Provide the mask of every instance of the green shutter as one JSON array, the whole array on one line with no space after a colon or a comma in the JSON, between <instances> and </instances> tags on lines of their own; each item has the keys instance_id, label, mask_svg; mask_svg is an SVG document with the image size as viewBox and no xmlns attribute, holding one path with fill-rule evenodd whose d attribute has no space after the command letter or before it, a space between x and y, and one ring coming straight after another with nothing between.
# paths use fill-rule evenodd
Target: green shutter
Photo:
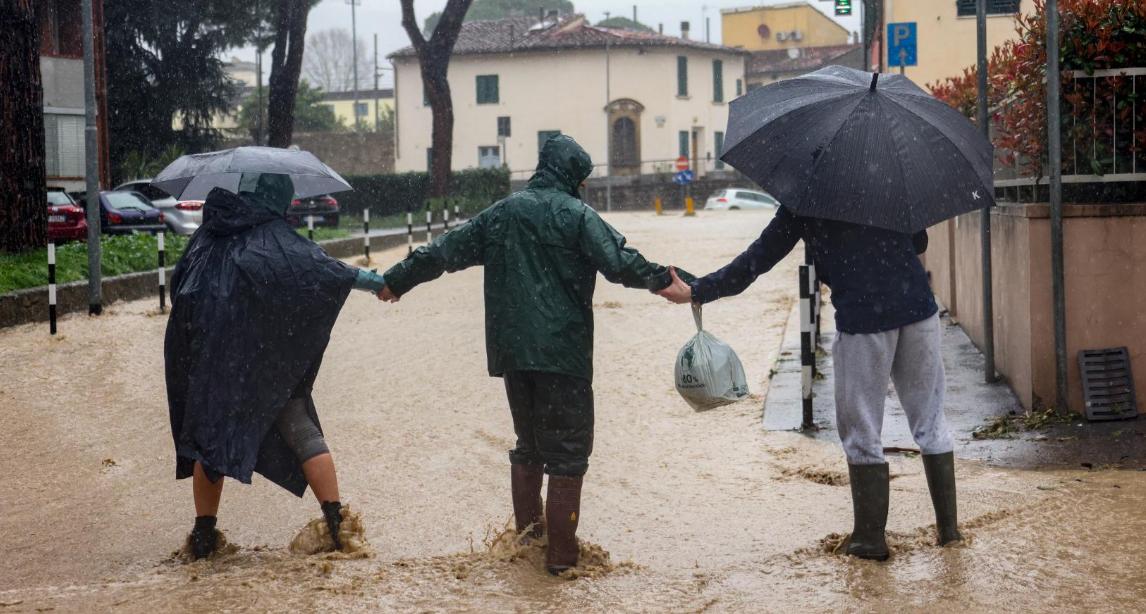
<instances>
[{"instance_id":1,"label":"green shutter","mask_svg":"<svg viewBox=\"0 0 1146 614\"><path fill-rule=\"evenodd\" d=\"M723 81L722 60L716 59L712 61L713 73L713 89L714 87L713 98L714 102L724 102L723 89Z\"/></svg>"},{"instance_id":2,"label":"green shutter","mask_svg":"<svg viewBox=\"0 0 1146 614\"><path fill-rule=\"evenodd\" d=\"M725 165L719 158L723 152L724 142L724 132L716 131L714 134L716 155L717 157L715 164L715 169L723 169Z\"/></svg>"},{"instance_id":3,"label":"green shutter","mask_svg":"<svg viewBox=\"0 0 1146 614\"><path fill-rule=\"evenodd\" d=\"M683 97L688 95L688 82L687 78L688 66L688 58L685 56L677 56L677 70L678 90L677 95Z\"/></svg>"},{"instance_id":4,"label":"green shutter","mask_svg":"<svg viewBox=\"0 0 1146 614\"><path fill-rule=\"evenodd\" d=\"M689 150L689 131L679 131L679 155L688 158L690 153Z\"/></svg>"},{"instance_id":5,"label":"green shutter","mask_svg":"<svg viewBox=\"0 0 1146 614\"><path fill-rule=\"evenodd\" d=\"M741 79L737 79L736 82L736 96L738 97L742 95L743 91L743 83Z\"/></svg>"},{"instance_id":6,"label":"green shutter","mask_svg":"<svg viewBox=\"0 0 1146 614\"><path fill-rule=\"evenodd\" d=\"M476 96L478 104L495 104L499 102L499 80L498 75L478 75L476 78Z\"/></svg>"}]
</instances>

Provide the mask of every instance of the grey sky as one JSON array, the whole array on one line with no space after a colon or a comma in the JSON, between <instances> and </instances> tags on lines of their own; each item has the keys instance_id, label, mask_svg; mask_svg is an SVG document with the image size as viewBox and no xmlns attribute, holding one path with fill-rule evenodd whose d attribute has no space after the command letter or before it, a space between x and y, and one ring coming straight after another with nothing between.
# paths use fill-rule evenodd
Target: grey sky
<instances>
[{"instance_id":1,"label":"grey sky","mask_svg":"<svg viewBox=\"0 0 1146 614\"><path fill-rule=\"evenodd\" d=\"M573 0L576 10L595 22L605 18L605 12L631 17L635 3L640 21L654 28L663 23L665 34L679 35L681 21L690 21L692 38L704 39L705 16L709 19L711 41L721 42L720 9L765 5L790 4L792 0L668 0L625 2L613 0ZM356 15L358 35L373 54L373 35L378 34L378 51L380 66L387 66L385 55L410 43L401 25L401 12L398 0L358 0ZM310 33L332 28L351 28L351 7L348 0L324 0L310 12L308 27ZM431 13L442 8L446 4L445 0L414 0L419 24ZM854 16L837 19L850 31L859 31L858 1L857 0ZM834 5L830 0L808 0L810 4L831 17ZM244 49L232 54L245 59L254 59L254 49ZM362 90L372 86L372 76L360 75ZM391 73L383 71L382 87L389 86Z\"/></svg>"}]
</instances>

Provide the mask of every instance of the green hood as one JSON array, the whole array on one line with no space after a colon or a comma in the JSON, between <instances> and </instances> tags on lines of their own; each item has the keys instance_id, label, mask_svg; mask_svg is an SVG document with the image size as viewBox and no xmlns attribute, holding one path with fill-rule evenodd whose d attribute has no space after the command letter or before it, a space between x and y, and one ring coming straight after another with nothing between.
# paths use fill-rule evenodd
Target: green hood
<instances>
[{"instance_id":1,"label":"green hood","mask_svg":"<svg viewBox=\"0 0 1146 614\"><path fill-rule=\"evenodd\" d=\"M240 178L239 189L239 194L245 201L268 210L279 215L284 215L289 207L294 195L293 183L289 176L284 174L258 173L243 173Z\"/></svg>"},{"instance_id":2,"label":"green hood","mask_svg":"<svg viewBox=\"0 0 1146 614\"><path fill-rule=\"evenodd\" d=\"M580 199L579 186L592 173L593 165L590 156L574 139L566 135L557 135L547 140L540 151L538 165L535 173L528 184L529 188L555 188Z\"/></svg>"}]
</instances>

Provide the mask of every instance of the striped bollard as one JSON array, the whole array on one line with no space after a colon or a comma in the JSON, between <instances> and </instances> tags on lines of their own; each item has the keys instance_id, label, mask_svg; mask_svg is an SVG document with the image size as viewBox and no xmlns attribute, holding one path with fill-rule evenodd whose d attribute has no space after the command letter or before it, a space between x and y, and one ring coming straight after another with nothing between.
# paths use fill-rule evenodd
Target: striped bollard
<instances>
[{"instance_id":1,"label":"striped bollard","mask_svg":"<svg viewBox=\"0 0 1146 614\"><path fill-rule=\"evenodd\" d=\"M48 292L49 312L50 334L57 335L57 300L56 277L56 247L54 242L49 241L47 246L48 268Z\"/></svg>"},{"instance_id":2,"label":"striped bollard","mask_svg":"<svg viewBox=\"0 0 1146 614\"><path fill-rule=\"evenodd\" d=\"M312 241L314 240L314 219L313 215L308 215L307 218L308 235L308 239Z\"/></svg>"},{"instance_id":3,"label":"striped bollard","mask_svg":"<svg viewBox=\"0 0 1146 614\"><path fill-rule=\"evenodd\" d=\"M811 265L800 265L799 271L800 329L801 351L801 359L802 403L803 414L801 430L810 430L815 428L812 403L813 399L812 388L814 373L815 354L812 343L813 298L811 294L812 282Z\"/></svg>"},{"instance_id":4,"label":"striped bollard","mask_svg":"<svg viewBox=\"0 0 1146 614\"><path fill-rule=\"evenodd\" d=\"M816 349L820 348L821 342L822 302L821 281L813 264L812 272L813 278L814 314L814 344Z\"/></svg>"},{"instance_id":5,"label":"striped bollard","mask_svg":"<svg viewBox=\"0 0 1146 614\"><path fill-rule=\"evenodd\" d=\"M364 254L367 265L370 263L370 239L369 222L370 212L368 207L363 212L364 243Z\"/></svg>"},{"instance_id":6,"label":"striped bollard","mask_svg":"<svg viewBox=\"0 0 1146 614\"><path fill-rule=\"evenodd\" d=\"M448 202L443 206L443 213L444 228L447 232L450 227L450 208Z\"/></svg>"},{"instance_id":7,"label":"striped bollard","mask_svg":"<svg viewBox=\"0 0 1146 614\"><path fill-rule=\"evenodd\" d=\"M426 244L429 245L432 241L432 210L429 204L427 204L426 217Z\"/></svg>"},{"instance_id":8,"label":"striped bollard","mask_svg":"<svg viewBox=\"0 0 1146 614\"><path fill-rule=\"evenodd\" d=\"M165 312L166 302L165 294L166 282L165 259L165 232L158 232L157 237L158 271L160 313Z\"/></svg>"},{"instance_id":9,"label":"striped bollard","mask_svg":"<svg viewBox=\"0 0 1146 614\"><path fill-rule=\"evenodd\" d=\"M456 204L454 206L454 215L456 223L460 224L462 219L460 212L460 206Z\"/></svg>"},{"instance_id":10,"label":"striped bollard","mask_svg":"<svg viewBox=\"0 0 1146 614\"><path fill-rule=\"evenodd\" d=\"M407 206L407 225L408 247L408 254L412 254L413 250L413 221L412 206Z\"/></svg>"}]
</instances>

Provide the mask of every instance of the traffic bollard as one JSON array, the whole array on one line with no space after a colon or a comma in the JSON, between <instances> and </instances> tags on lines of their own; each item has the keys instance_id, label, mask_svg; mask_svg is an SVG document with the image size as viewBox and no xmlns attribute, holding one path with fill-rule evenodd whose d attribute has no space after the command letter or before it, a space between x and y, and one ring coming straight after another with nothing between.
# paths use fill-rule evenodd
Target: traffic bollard
<instances>
[{"instance_id":1,"label":"traffic bollard","mask_svg":"<svg viewBox=\"0 0 1146 614\"><path fill-rule=\"evenodd\" d=\"M49 242L47 247L48 269L48 287L49 309L50 335L57 335L57 309L56 274L56 251L54 242Z\"/></svg>"},{"instance_id":2,"label":"traffic bollard","mask_svg":"<svg viewBox=\"0 0 1146 614\"><path fill-rule=\"evenodd\" d=\"M695 216L694 200L692 196L687 196L685 199L685 207L686 209L684 215L687 216Z\"/></svg>"},{"instance_id":3,"label":"traffic bollard","mask_svg":"<svg viewBox=\"0 0 1146 614\"><path fill-rule=\"evenodd\" d=\"M656 215L663 215L663 203L662 199L659 195L654 198L654 206Z\"/></svg>"},{"instance_id":4,"label":"traffic bollard","mask_svg":"<svg viewBox=\"0 0 1146 614\"><path fill-rule=\"evenodd\" d=\"M408 254L412 254L413 250L413 219L412 206L407 206L407 227L408 249Z\"/></svg>"},{"instance_id":5,"label":"traffic bollard","mask_svg":"<svg viewBox=\"0 0 1146 614\"><path fill-rule=\"evenodd\" d=\"M426 244L429 245L432 241L432 212L431 203L427 202L426 217Z\"/></svg>"},{"instance_id":6,"label":"traffic bollard","mask_svg":"<svg viewBox=\"0 0 1146 614\"><path fill-rule=\"evenodd\" d=\"M308 215L307 218L308 235L308 239L312 241L314 240L314 219L312 215Z\"/></svg>"},{"instance_id":7,"label":"traffic bollard","mask_svg":"<svg viewBox=\"0 0 1146 614\"><path fill-rule=\"evenodd\" d=\"M166 302L166 298L165 294L166 290L165 251L165 232L157 232L158 279L159 283L159 295L160 313L165 312Z\"/></svg>"},{"instance_id":8,"label":"traffic bollard","mask_svg":"<svg viewBox=\"0 0 1146 614\"><path fill-rule=\"evenodd\" d=\"M366 264L370 264L370 236L369 223L370 211L367 207L363 212L364 245L364 255Z\"/></svg>"}]
</instances>

